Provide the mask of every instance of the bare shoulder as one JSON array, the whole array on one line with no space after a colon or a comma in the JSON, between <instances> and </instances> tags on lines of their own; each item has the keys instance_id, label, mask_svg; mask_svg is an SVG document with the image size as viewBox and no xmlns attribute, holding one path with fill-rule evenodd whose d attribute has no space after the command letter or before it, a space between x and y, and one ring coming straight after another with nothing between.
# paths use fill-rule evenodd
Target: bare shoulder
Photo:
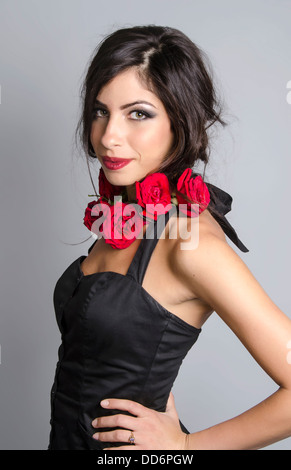
<instances>
[{"instance_id":1,"label":"bare shoulder","mask_svg":"<svg viewBox=\"0 0 291 470\"><path fill-rule=\"evenodd\" d=\"M216 254L218 257L222 249L231 249L228 244L224 232L218 223L206 209L197 219L182 218L179 223L178 235L173 248L172 253L173 264L178 273L184 277L190 276L191 283L192 282L198 267L206 269L209 262L215 262ZM188 235L185 237L185 232Z\"/></svg>"},{"instance_id":2,"label":"bare shoulder","mask_svg":"<svg viewBox=\"0 0 291 470\"><path fill-rule=\"evenodd\" d=\"M191 243L190 236L185 241L178 237L172 252L172 266L175 267L176 274L192 292L194 297L200 298L216 311L220 302L230 298L230 293L235 292L234 285L236 283L237 290L242 282L249 283L252 276L247 266L241 258L229 244L223 231L220 226L211 215L206 211L200 215L195 229L194 244ZM190 232L193 237L193 230Z\"/></svg>"},{"instance_id":3,"label":"bare shoulder","mask_svg":"<svg viewBox=\"0 0 291 470\"><path fill-rule=\"evenodd\" d=\"M205 210L205 211L201 213L198 219L199 225L199 236L201 236L202 240L207 236L211 236L220 240L226 242L226 237L221 227L208 210Z\"/></svg>"}]
</instances>

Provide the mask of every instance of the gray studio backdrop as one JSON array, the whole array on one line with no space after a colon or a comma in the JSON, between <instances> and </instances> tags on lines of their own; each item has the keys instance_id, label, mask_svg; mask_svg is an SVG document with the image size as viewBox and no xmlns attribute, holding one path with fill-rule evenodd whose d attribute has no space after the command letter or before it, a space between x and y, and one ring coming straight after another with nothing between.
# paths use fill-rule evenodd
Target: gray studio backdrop
<instances>
[{"instance_id":1,"label":"gray studio backdrop","mask_svg":"<svg viewBox=\"0 0 291 470\"><path fill-rule=\"evenodd\" d=\"M207 174L207 179L231 193L235 201L229 219L251 252L240 255L273 300L286 314L290 316L290 165L291 83L290 28L291 0L247 0L243 2L228 0L149 0L145 1L53 0L0 0L0 76L1 94L0 117L1 169L1 309L0 332L1 357L0 372L0 449L47 449L49 435L50 395L60 339L54 316L52 297L55 282L70 263L87 251L93 240L78 244L90 235L81 222L92 190L85 162L72 143L80 107L79 91L86 66L94 48L102 37L119 27L152 23L172 26L182 30L209 54L225 104L229 127L218 133L212 148L212 161ZM230 418L253 406L275 391L277 386L259 367L225 324L214 314L203 327L200 338L185 360L174 388L176 403L182 422L193 432ZM290 438L268 447L275 450L291 448ZM286 345L286 360L290 359L291 352Z\"/></svg>"}]
</instances>

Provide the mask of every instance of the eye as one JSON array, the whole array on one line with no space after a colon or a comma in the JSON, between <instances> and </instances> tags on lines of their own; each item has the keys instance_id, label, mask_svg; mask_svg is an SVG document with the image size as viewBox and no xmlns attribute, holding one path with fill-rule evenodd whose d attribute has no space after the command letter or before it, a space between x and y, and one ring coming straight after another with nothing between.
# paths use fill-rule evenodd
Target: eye
<instances>
[{"instance_id":1,"label":"eye","mask_svg":"<svg viewBox=\"0 0 291 470\"><path fill-rule=\"evenodd\" d=\"M151 114L145 111L141 110L134 110L130 112L131 119L136 120L142 120L153 117Z\"/></svg>"},{"instance_id":2,"label":"eye","mask_svg":"<svg viewBox=\"0 0 291 470\"><path fill-rule=\"evenodd\" d=\"M97 118L103 118L108 116L108 114L107 110L106 110L102 108L95 108L94 111L94 116Z\"/></svg>"}]
</instances>

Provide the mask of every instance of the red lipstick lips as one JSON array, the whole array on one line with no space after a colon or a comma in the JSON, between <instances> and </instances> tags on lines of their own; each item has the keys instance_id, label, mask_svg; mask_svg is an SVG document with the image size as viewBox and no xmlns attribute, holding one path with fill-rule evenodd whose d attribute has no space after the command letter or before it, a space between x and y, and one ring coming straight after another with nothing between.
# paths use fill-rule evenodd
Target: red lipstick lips
<instances>
[{"instance_id":1,"label":"red lipstick lips","mask_svg":"<svg viewBox=\"0 0 291 470\"><path fill-rule=\"evenodd\" d=\"M108 170L117 170L122 168L131 162L132 159L125 159L121 158L104 156L103 159L104 164Z\"/></svg>"}]
</instances>

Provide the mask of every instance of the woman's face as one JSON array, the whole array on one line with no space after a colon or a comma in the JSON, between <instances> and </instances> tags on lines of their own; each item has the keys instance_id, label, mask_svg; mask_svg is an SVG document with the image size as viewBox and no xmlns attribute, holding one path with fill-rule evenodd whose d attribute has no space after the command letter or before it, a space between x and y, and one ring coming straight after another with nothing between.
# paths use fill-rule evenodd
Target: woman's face
<instances>
[{"instance_id":1,"label":"woman's face","mask_svg":"<svg viewBox=\"0 0 291 470\"><path fill-rule=\"evenodd\" d=\"M173 138L170 121L163 104L157 96L145 87L134 68L130 68L118 75L102 88L96 99L96 104L90 137L92 146L108 180L111 184L121 186L129 186L142 179L149 173L158 170L165 157L172 148Z\"/></svg>"}]
</instances>

